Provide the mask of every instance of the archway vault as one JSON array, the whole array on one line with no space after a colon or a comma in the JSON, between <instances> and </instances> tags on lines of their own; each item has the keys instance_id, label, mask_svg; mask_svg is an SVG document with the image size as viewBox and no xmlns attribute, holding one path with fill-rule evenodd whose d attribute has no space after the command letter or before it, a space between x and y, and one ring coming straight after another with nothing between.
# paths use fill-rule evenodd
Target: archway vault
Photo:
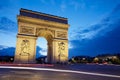
<instances>
[{"instance_id":1,"label":"archway vault","mask_svg":"<svg viewBox=\"0 0 120 80\"><path fill-rule=\"evenodd\" d=\"M21 9L20 11L20 15L17 16L18 20L18 29L17 42L16 47L15 62L18 63L35 63L36 47L36 41L38 37L45 37L48 42L48 58L47 56L48 63L66 62L68 61L68 30L69 26L67 22L67 18L60 17L47 14L39 12L31 11L32 10Z\"/></svg>"},{"instance_id":2,"label":"archway vault","mask_svg":"<svg viewBox=\"0 0 120 80\"><path fill-rule=\"evenodd\" d=\"M37 38L38 37L42 37L46 38L47 41L52 40L54 37L54 33L53 33L47 29L44 28L40 30L36 33Z\"/></svg>"}]
</instances>

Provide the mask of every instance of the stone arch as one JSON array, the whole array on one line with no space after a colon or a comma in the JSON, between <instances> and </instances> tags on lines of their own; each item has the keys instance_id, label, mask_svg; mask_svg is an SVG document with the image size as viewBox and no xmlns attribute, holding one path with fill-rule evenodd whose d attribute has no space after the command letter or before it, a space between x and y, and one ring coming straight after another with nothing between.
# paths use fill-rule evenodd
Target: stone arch
<instances>
[{"instance_id":1,"label":"stone arch","mask_svg":"<svg viewBox=\"0 0 120 80\"><path fill-rule=\"evenodd\" d=\"M44 37L48 40L53 39L55 35L54 34L53 32L47 29L43 29L45 28L42 29L36 32L36 36L39 37Z\"/></svg>"},{"instance_id":2,"label":"stone arch","mask_svg":"<svg viewBox=\"0 0 120 80\"><path fill-rule=\"evenodd\" d=\"M31 11L32 10L21 9L20 11L20 15L17 16L18 22L18 31L17 38L16 49L14 62L17 63L35 63L36 47L36 41L38 37L42 37L46 38L46 39L48 43L48 62L51 63L63 62L67 62L68 58L68 29L69 27L67 18L65 18L57 16L47 14L39 12ZM24 52L25 54L25 55L23 54Z\"/></svg>"},{"instance_id":3,"label":"stone arch","mask_svg":"<svg viewBox=\"0 0 120 80\"><path fill-rule=\"evenodd\" d=\"M42 28L44 29L39 30L36 35L38 36L36 37L44 37L47 41L48 52L47 53L47 62L50 63L52 62L52 54L53 56L52 52L53 53L52 49L52 45L54 37L54 35L50 30L46 29Z\"/></svg>"}]
</instances>

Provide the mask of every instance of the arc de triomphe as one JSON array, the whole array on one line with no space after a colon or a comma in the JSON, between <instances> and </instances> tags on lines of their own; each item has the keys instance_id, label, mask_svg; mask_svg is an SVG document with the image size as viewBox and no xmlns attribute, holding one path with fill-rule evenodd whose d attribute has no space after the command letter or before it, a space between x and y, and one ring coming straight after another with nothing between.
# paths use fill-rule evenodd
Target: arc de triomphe
<instances>
[{"instance_id":1,"label":"arc de triomphe","mask_svg":"<svg viewBox=\"0 0 120 80\"><path fill-rule=\"evenodd\" d=\"M63 62L67 62L68 60L68 29L69 27L67 18L60 17L52 15L39 12L37 12L25 9L20 9L20 13L17 17L18 21L18 31L17 38L16 49L15 58L14 62L17 63L34 63L36 62L35 57L36 59L36 41L38 37L43 37L47 40L48 44L47 62L50 63Z\"/></svg>"}]
</instances>

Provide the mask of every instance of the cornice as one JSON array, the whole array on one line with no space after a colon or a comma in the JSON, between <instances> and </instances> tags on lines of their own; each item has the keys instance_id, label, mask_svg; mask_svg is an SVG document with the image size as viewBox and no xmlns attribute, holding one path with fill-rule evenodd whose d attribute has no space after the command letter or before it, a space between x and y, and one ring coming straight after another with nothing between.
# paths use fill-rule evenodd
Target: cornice
<instances>
[{"instance_id":1,"label":"cornice","mask_svg":"<svg viewBox=\"0 0 120 80\"><path fill-rule=\"evenodd\" d=\"M21 34L17 34L17 37L26 38L35 38L36 40L37 37L33 35Z\"/></svg>"},{"instance_id":2,"label":"cornice","mask_svg":"<svg viewBox=\"0 0 120 80\"><path fill-rule=\"evenodd\" d=\"M22 22L34 24L39 25L51 27L58 28L67 29L68 31L69 25L68 24L64 24L56 22L49 21L40 19L33 18L29 17L23 16L18 15L17 18L18 18L18 22Z\"/></svg>"},{"instance_id":3,"label":"cornice","mask_svg":"<svg viewBox=\"0 0 120 80\"><path fill-rule=\"evenodd\" d=\"M27 12L40 15L46 16L58 19L67 20L67 18L62 17L53 15L40 12L38 12L30 10L25 9L21 9L21 11L26 12Z\"/></svg>"}]
</instances>

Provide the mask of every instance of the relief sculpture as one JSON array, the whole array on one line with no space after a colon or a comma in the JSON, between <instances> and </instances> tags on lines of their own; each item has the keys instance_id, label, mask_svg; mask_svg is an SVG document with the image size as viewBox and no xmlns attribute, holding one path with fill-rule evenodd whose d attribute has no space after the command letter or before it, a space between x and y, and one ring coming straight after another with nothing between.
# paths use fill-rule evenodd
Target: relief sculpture
<instances>
[{"instance_id":1,"label":"relief sculpture","mask_svg":"<svg viewBox=\"0 0 120 80\"><path fill-rule=\"evenodd\" d=\"M58 31L57 32L57 37L62 38L67 38L67 33L66 32Z\"/></svg>"},{"instance_id":2,"label":"relief sculpture","mask_svg":"<svg viewBox=\"0 0 120 80\"><path fill-rule=\"evenodd\" d=\"M20 55L29 55L30 49L30 44L29 40L23 40L21 44L21 51Z\"/></svg>"},{"instance_id":3,"label":"relief sculpture","mask_svg":"<svg viewBox=\"0 0 120 80\"><path fill-rule=\"evenodd\" d=\"M22 26L20 30L20 33L33 34L34 34L34 29L35 28L31 27Z\"/></svg>"},{"instance_id":4,"label":"relief sculpture","mask_svg":"<svg viewBox=\"0 0 120 80\"><path fill-rule=\"evenodd\" d=\"M36 29L36 33L38 36L39 32L46 31L50 31L54 36L55 31L51 29L45 28L38 28Z\"/></svg>"},{"instance_id":5,"label":"relief sculpture","mask_svg":"<svg viewBox=\"0 0 120 80\"><path fill-rule=\"evenodd\" d=\"M59 42L58 44L59 48L58 46L58 51L59 55L57 56L61 57L64 57L65 55L64 56L65 52L65 43L63 42Z\"/></svg>"}]
</instances>

